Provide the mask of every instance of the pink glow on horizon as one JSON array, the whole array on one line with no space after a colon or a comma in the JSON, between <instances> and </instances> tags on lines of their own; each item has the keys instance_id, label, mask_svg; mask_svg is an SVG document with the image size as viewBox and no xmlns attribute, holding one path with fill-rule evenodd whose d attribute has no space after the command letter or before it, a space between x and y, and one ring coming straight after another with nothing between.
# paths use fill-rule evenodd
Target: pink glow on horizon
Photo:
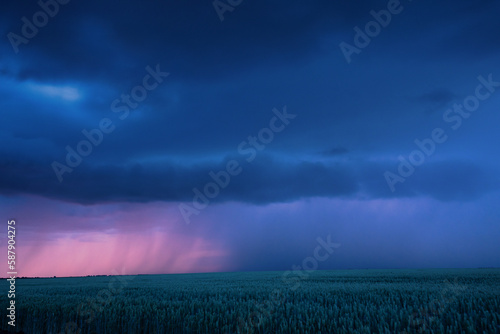
<instances>
[{"instance_id":1,"label":"pink glow on horizon","mask_svg":"<svg viewBox=\"0 0 500 334\"><path fill-rule=\"evenodd\" d=\"M95 232L75 237L66 237L42 244L31 244L22 246L18 252L19 266L18 276L40 277L61 276L77 276L107 274L147 274L201 272L210 272L220 270L220 264L224 262L225 252L214 247L199 237L193 238L161 232L149 233L131 233L115 235L103 235Z\"/></svg>"},{"instance_id":2,"label":"pink glow on horizon","mask_svg":"<svg viewBox=\"0 0 500 334\"><path fill-rule=\"evenodd\" d=\"M229 252L217 243L193 228L188 228L182 221L176 205L171 203L121 203L101 204L88 206L51 200L37 197L18 197L11 200L9 209L17 212L16 218L16 261L18 276L39 277L100 275L105 274L149 274L222 271L227 265ZM0 240L0 246L6 249L6 240Z\"/></svg>"}]
</instances>

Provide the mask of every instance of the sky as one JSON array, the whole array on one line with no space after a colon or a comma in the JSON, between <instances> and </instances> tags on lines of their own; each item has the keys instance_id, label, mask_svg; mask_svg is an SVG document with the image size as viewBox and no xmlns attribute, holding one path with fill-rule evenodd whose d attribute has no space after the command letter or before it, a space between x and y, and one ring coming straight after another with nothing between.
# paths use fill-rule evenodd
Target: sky
<instances>
[{"instance_id":1,"label":"sky","mask_svg":"<svg viewBox=\"0 0 500 334\"><path fill-rule=\"evenodd\" d=\"M0 116L0 211L5 224L12 218L16 220L16 265L18 276L77 276L107 274L143 274L302 269L313 263L315 269L500 267L500 233L500 145L500 67L499 1L321 1L109 1L43 0L39 2L5 1L0 5ZM3 236L0 247L7 248L7 238Z\"/></svg>"}]
</instances>

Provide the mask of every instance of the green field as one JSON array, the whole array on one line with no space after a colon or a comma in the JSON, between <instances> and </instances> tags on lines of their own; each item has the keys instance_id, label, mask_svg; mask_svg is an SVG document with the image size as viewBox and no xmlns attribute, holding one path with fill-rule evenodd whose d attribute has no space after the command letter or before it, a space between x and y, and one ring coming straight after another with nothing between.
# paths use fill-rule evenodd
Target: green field
<instances>
[{"instance_id":1,"label":"green field","mask_svg":"<svg viewBox=\"0 0 500 334\"><path fill-rule=\"evenodd\" d=\"M500 333L500 269L433 269L429 270L360 270L318 271L285 277L283 272L268 272L121 276L70 278L17 279L16 284L16 330L26 333L326 333ZM2 330L8 330L8 318L2 315ZM3 279L5 290L9 288ZM5 297L3 310L7 306Z\"/></svg>"}]
</instances>

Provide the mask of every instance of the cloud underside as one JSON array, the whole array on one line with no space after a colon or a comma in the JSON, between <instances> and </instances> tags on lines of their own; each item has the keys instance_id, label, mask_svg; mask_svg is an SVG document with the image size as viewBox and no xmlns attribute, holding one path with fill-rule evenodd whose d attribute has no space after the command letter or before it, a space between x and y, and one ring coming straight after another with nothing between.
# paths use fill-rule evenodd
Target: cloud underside
<instances>
[{"instance_id":1,"label":"cloud underside","mask_svg":"<svg viewBox=\"0 0 500 334\"><path fill-rule=\"evenodd\" d=\"M34 162L3 161L1 166L0 189L5 194L33 194L78 203L175 201L191 201L197 193L196 189L214 202L237 201L258 204L292 201L309 197L374 198L390 198L426 196L444 201L453 200L472 200L498 188L498 179L496 175L468 161L432 162L416 167L411 175L398 173L398 163L385 164L338 162L284 162L267 155L262 155L250 163L239 157L226 158L219 163L199 164L187 167L172 163L165 163L152 165L136 163L118 166L114 165L93 166L85 163L64 176L64 181L59 183L52 169L48 169L46 164ZM227 167L230 161L238 166L229 173ZM395 192L391 191L391 181Z\"/></svg>"}]
</instances>

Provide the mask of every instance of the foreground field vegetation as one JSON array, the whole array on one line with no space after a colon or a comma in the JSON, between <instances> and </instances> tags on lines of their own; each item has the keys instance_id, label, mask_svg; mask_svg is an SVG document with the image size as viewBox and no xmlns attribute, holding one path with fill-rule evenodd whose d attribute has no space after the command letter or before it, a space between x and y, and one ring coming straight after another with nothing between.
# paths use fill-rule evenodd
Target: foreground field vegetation
<instances>
[{"instance_id":1,"label":"foreground field vegetation","mask_svg":"<svg viewBox=\"0 0 500 334\"><path fill-rule=\"evenodd\" d=\"M467 270L366 270L320 271L309 273L307 277L289 276L286 280L282 272L196 274L69 278L22 279L17 281L16 305L17 331L28 333L248 333L500 333L500 269L473 269ZM7 318L2 316L1 329L8 330Z\"/></svg>"}]
</instances>

